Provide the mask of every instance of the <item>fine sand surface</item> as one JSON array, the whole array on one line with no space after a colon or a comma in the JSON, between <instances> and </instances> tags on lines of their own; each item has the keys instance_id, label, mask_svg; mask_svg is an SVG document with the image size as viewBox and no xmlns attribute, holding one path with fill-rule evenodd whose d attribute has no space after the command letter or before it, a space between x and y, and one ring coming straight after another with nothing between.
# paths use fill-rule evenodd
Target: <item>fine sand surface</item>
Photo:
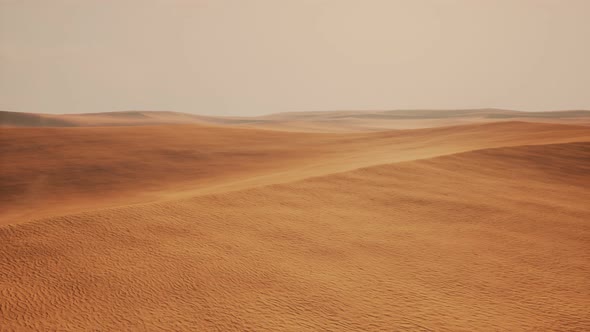
<instances>
[{"instance_id":1,"label":"fine sand surface","mask_svg":"<svg viewBox=\"0 0 590 332\"><path fill-rule=\"evenodd\" d=\"M499 122L407 130L351 133L311 133L238 128L234 126L206 124L131 126L28 126L0 128L0 330L33 331L146 330L233 331L590 331L590 129L585 126L505 120Z\"/></svg>"}]
</instances>

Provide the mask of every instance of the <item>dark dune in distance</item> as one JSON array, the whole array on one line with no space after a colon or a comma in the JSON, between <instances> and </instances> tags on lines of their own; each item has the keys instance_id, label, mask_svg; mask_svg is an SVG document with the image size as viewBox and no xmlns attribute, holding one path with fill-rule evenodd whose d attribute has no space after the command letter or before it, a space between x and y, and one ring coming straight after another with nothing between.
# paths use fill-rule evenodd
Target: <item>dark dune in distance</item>
<instances>
[{"instance_id":1,"label":"dark dune in distance","mask_svg":"<svg viewBox=\"0 0 590 332\"><path fill-rule=\"evenodd\" d=\"M0 113L0 330L31 331L130 330L255 331L590 331L590 115L588 111L530 112L484 109L480 110L357 111L283 113L251 118L201 116L181 113L137 111L67 115Z\"/></svg>"},{"instance_id":2,"label":"dark dune in distance","mask_svg":"<svg viewBox=\"0 0 590 332\"><path fill-rule=\"evenodd\" d=\"M590 125L590 111L578 110L543 112L526 112L496 109L470 109L465 110L402 110L380 111L332 111L310 112L290 112L250 117L226 116L208 116L185 113L164 111L129 111L75 114L43 114L8 112L0 111L0 126L37 127L90 126L124 126L182 124L201 124L221 126L235 126L287 131L320 132L351 132L378 131L390 129L412 129L474 123L484 123L504 120L517 121L530 121L585 125Z\"/></svg>"},{"instance_id":3,"label":"dark dune in distance","mask_svg":"<svg viewBox=\"0 0 590 332\"><path fill-rule=\"evenodd\" d=\"M28 113L14 112L4 111L0 111L0 126L7 127L13 126L18 127L63 127L74 126L74 124L68 121L57 118L50 117L40 114Z\"/></svg>"}]
</instances>

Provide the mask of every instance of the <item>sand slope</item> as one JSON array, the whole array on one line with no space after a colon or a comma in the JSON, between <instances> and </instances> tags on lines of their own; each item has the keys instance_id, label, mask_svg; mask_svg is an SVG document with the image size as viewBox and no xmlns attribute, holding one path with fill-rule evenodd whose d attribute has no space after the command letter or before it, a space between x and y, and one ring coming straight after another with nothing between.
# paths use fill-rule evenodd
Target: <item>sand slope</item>
<instances>
[{"instance_id":1,"label":"sand slope","mask_svg":"<svg viewBox=\"0 0 590 332\"><path fill-rule=\"evenodd\" d=\"M89 204L100 206L103 202L114 201L125 204L135 200L134 194L163 189L175 184L198 188L222 179L227 180L287 166L314 157L322 148L315 149L313 145L320 142L315 136L265 131L208 127L191 125L187 126L67 128L4 128L0 133L0 210L6 219L25 211L29 217L43 216L50 209L61 211L71 207L82 208ZM141 201L153 197L141 197ZM276 142L291 142L283 145ZM11 218L8 222L17 221Z\"/></svg>"},{"instance_id":2,"label":"sand slope","mask_svg":"<svg viewBox=\"0 0 590 332\"><path fill-rule=\"evenodd\" d=\"M23 222L31 219L95 208L199 195L292 181L379 164L420 159L485 148L530 144L543 144L590 140L590 131L586 127L516 122L498 123L402 131L355 134L321 134L285 132L193 125L171 126L50 128L4 128L0 132L0 224Z\"/></svg>"},{"instance_id":3,"label":"sand slope","mask_svg":"<svg viewBox=\"0 0 590 332\"><path fill-rule=\"evenodd\" d=\"M21 330L107 330L332 331L582 331L590 329L590 216L588 196L590 168L590 142L571 143L486 149L426 159L371 167L294 182L165 202L82 213L0 228L0 310L3 328ZM537 132L524 140L551 136L572 139L555 128ZM523 132L497 127L504 140L513 140Z\"/></svg>"}]
</instances>

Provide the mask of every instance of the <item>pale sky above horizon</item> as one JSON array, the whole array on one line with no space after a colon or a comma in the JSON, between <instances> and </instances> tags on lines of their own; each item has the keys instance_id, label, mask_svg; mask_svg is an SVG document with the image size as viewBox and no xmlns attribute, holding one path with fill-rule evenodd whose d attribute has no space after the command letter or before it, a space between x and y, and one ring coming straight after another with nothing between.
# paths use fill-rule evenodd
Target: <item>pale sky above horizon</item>
<instances>
[{"instance_id":1,"label":"pale sky above horizon","mask_svg":"<svg viewBox=\"0 0 590 332\"><path fill-rule=\"evenodd\" d=\"M0 110L47 113L74 113L131 110L164 110L216 115L255 115L289 111L345 110L500 108L533 111L567 109L590 109L590 0L92 0L0 0Z\"/></svg>"}]
</instances>

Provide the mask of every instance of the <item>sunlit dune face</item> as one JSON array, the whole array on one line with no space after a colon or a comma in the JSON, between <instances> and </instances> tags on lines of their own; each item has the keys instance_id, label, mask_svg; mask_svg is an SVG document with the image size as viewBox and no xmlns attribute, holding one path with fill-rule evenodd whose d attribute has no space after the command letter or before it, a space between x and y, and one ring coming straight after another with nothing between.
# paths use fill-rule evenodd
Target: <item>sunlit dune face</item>
<instances>
[{"instance_id":1,"label":"sunlit dune face","mask_svg":"<svg viewBox=\"0 0 590 332\"><path fill-rule=\"evenodd\" d=\"M352 134L328 134L302 133L188 125L184 126L164 126L64 128L8 128L3 130L0 154L11 157L3 159L1 188L3 195L1 220L5 223L21 222L35 218L94 207L123 205L245 188L291 181L385 163L419 159L489 147L566 142L589 138L590 133L586 127L512 122L458 127L425 129L411 131Z\"/></svg>"},{"instance_id":2,"label":"sunlit dune face","mask_svg":"<svg viewBox=\"0 0 590 332\"><path fill-rule=\"evenodd\" d=\"M435 330L587 330L588 272L588 212L587 202L590 147L587 142L487 149L427 159L372 167L288 183L144 205L122 207L47 219L10 228L0 228L0 286L5 328L51 329L66 326L74 330L96 329L263 330L376 330L425 328Z\"/></svg>"}]
</instances>

